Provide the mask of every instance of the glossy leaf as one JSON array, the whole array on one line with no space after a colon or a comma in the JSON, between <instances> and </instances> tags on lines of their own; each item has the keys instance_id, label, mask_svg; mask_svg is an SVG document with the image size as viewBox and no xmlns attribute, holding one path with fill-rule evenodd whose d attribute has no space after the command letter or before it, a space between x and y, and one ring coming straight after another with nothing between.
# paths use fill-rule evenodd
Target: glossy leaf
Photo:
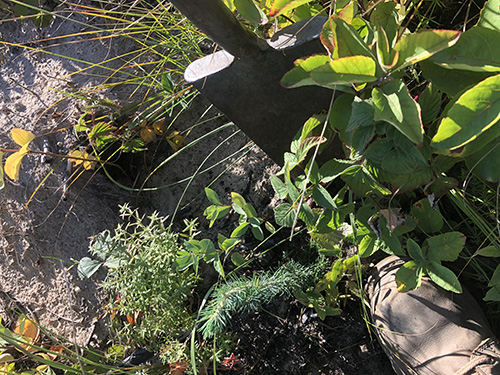
<instances>
[{"instance_id":1,"label":"glossy leaf","mask_svg":"<svg viewBox=\"0 0 500 375\"><path fill-rule=\"evenodd\" d=\"M290 11L304 4L306 4L312 1L313 0L275 0L270 10L269 14L271 17L275 17L279 16L279 15Z\"/></svg>"},{"instance_id":2,"label":"glossy leaf","mask_svg":"<svg viewBox=\"0 0 500 375\"><path fill-rule=\"evenodd\" d=\"M310 77L310 72L314 69L330 62L330 58L325 55L316 55L303 59L299 59L295 61L295 68L287 72L282 78L281 83L285 88L292 88L310 85L314 85L318 84Z\"/></svg>"},{"instance_id":3,"label":"glossy leaf","mask_svg":"<svg viewBox=\"0 0 500 375\"><path fill-rule=\"evenodd\" d=\"M390 43L388 39L385 31L382 27L378 29L377 48L377 57L379 64L387 69L394 67L399 57L399 51L396 51L390 47Z\"/></svg>"},{"instance_id":4,"label":"glossy leaf","mask_svg":"<svg viewBox=\"0 0 500 375\"><path fill-rule=\"evenodd\" d=\"M500 181L500 138L496 138L478 151L466 157L465 159L467 167L477 176L489 182L496 182ZM500 127L500 124L496 124L495 127Z\"/></svg>"},{"instance_id":5,"label":"glossy leaf","mask_svg":"<svg viewBox=\"0 0 500 375\"><path fill-rule=\"evenodd\" d=\"M392 49L396 41L398 34L399 25L398 18L396 11L396 4L393 2L379 2L371 13L370 18L371 23L377 26L378 33L383 32L388 43L389 49Z\"/></svg>"},{"instance_id":6,"label":"glossy leaf","mask_svg":"<svg viewBox=\"0 0 500 375\"><path fill-rule=\"evenodd\" d=\"M418 244L412 239L410 237L407 242L407 250L410 257L417 261L423 260L424 258L422 250Z\"/></svg>"},{"instance_id":7,"label":"glossy leaf","mask_svg":"<svg viewBox=\"0 0 500 375\"><path fill-rule=\"evenodd\" d=\"M449 110L446 116L440 123L437 133L432 139L431 146L440 151L459 152L457 149L476 139L481 134L493 126L500 126L497 122L500 120L500 75L498 75L487 78L475 86L465 92L454 104Z\"/></svg>"},{"instance_id":8,"label":"glossy leaf","mask_svg":"<svg viewBox=\"0 0 500 375\"><path fill-rule=\"evenodd\" d=\"M421 285L422 270L421 266L415 261L409 261L402 265L396 273L395 276L397 287L398 292L406 292L417 289Z\"/></svg>"},{"instance_id":9,"label":"glossy leaf","mask_svg":"<svg viewBox=\"0 0 500 375\"><path fill-rule=\"evenodd\" d=\"M476 26L481 27L488 28L500 31L500 0L488 0L481 11L479 20Z\"/></svg>"},{"instance_id":10,"label":"glossy leaf","mask_svg":"<svg viewBox=\"0 0 500 375\"><path fill-rule=\"evenodd\" d=\"M375 61L370 57L358 55L359 56L350 56L336 59L314 69L310 73L310 77L319 85L324 87L333 88L338 84L345 84L371 82L375 81L377 79L375 75L376 67Z\"/></svg>"},{"instance_id":11,"label":"glossy leaf","mask_svg":"<svg viewBox=\"0 0 500 375\"><path fill-rule=\"evenodd\" d=\"M410 95L407 88L403 82L396 80L389 83L379 88L374 89L372 95L375 106L375 121L386 121L395 127L413 142L420 145L423 141L423 136L424 132L421 120L420 107L418 104Z\"/></svg>"},{"instance_id":12,"label":"glossy leaf","mask_svg":"<svg viewBox=\"0 0 500 375\"><path fill-rule=\"evenodd\" d=\"M451 30L424 30L419 32L406 35L399 40L394 47L394 51L399 52L399 56L398 61L393 71L397 71L426 59L440 51L454 45L460 39L460 32Z\"/></svg>"},{"instance_id":13,"label":"glossy leaf","mask_svg":"<svg viewBox=\"0 0 500 375\"><path fill-rule=\"evenodd\" d=\"M447 68L475 71L492 72L500 72L500 50L498 46L500 43L500 31L478 27L474 27L461 34L459 41L452 47L432 56L431 60L435 63Z\"/></svg>"},{"instance_id":14,"label":"glossy leaf","mask_svg":"<svg viewBox=\"0 0 500 375\"><path fill-rule=\"evenodd\" d=\"M10 178L16 182L19 178L19 173L22 159L29 151L28 147L29 143L22 146L20 150L12 154L6 159L4 167L5 174Z\"/></svg>"},{"instance_id":15,"label":"glossy leaf","mask_svg":"<svg viewBox=\"0 0 500 375\"><path fill-rule=\"evenodd\" d=\"M473 86L495 73L469 71L454 69L447 69L434 63L429 59L419 63L419 65L422 70L424 77L429 80L440 90L452 97Z\"/></svg>"},{"instance_id":16,"label":"glossy leaf","mask_svg":"<svg viewBox=\"0 0 500 375\"><path fill-rule=\"evenodd\" d=\"M436 262L432 261L426 265L426 271L431 280L444 289L456 293L462 293L462 288L455 274L449 269Z\"/></svg>"}]
</instances>

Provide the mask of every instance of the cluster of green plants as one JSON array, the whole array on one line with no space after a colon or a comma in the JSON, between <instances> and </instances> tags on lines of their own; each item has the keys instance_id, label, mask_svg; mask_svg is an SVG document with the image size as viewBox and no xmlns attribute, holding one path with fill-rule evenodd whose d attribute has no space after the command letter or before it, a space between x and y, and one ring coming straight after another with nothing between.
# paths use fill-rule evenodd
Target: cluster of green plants
<instances>
[{"instance_id":1,"label":"cluster of green plants","mask_svg":"<svg viewBox=\"0 0 500 375\"><path fill-rule=\"evenodd\" d=\"M233 191L229 205L212 189L204 189L210 204L204 213L211 229L217 221L233 213L239 216L233 230L200 239L196 221L186 222L186 230L179 235L156 214L146 220L127 206L121 208L124 221L112 234L106 230L91 240L90 251L97 259L83 258L78 266L80 277L90 277L103 265L108 271L103 287L113 296L108 306L119 348L146 346L161 353L162 360L179 373L205 373L211 360L215 373L222 363L233 365L238 361L230 354L233 343L228 331L232 316L259 308L278 296L292 295L305 305L315 309L321 319L340 314L347 284L350 293L363 299L363 274L367 260L381 258L382 253L403 256L407 260L396 274L397 287L402 293L419 287L425 275L445 289L461 294L462 288L457 276L472 268L472 278L483 283L484 301L500 301L500 237L498 226L498 183L500 179L500 108L497 103L500 81L500 56L495 47L500 41L499 0L488 0L473 26L463 31L420 28L429 22L420 19L416 28L407 27L419 8L413 1L340 1L327 2L307 0L224 0L228 7L247 21L245 25L263 37L272 33L270 24L281 26L316 15L328 16L320 38L326 52L299 59L281 81L289 89L312 85L329 88L336 97L327 113L316 114L307 121L284 156L285 164L270 181L281 203L274 209L275 224L264 218L239 194ZM238 250L246 237L260 244L288 228L291 240L299 227L305 230L317 251L317 259L307 266L286 258L281 266L249 275L252 261L271 249ZM93 107L84 113L76 130L84 132L96 155L116 140L116 134L130 130L93 118ZM141 127L142 119L122 140L121 146L132 152L141 149L147 133L158 135L158 118L153 116ZM201 267L213 267L218 278L202 298L193 298ZM13 139L22 147L14 161L19 164L32 138L21 132ZM332 145L341 149L343 156L334 158L327 154ZM353 244L358 251L348 257L343 250L346 244ZM83 152L72 157L85 163L91 156ZM170 85L161 78L164 91Z\"/></svg>"}]
</instances>

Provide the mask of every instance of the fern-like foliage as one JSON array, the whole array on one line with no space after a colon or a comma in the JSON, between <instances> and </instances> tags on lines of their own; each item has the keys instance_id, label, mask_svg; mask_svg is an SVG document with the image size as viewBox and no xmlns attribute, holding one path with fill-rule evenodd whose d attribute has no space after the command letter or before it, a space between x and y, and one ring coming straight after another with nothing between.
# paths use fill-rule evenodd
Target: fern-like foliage
<instances>
[{"instance_id":1,"label":"fern-like foliage","mask_svg":"<svg viewBox=\"0 0 500 375\"><path fill-rule=\"evenodd\" d=\"M278 296L290 295L296 290L301 289L310 282L314 272L314 266L304 266L294 262L289 262L273 272L269 272L258 274L254 274L251 278L243 277L230 279L215 290L211 300L207 305L200 313L200 322L203 323L200 329L205 338L210 338L222 334L230 322L233 315L251 312L268 303Z\"/></svg>"}]
</instances>

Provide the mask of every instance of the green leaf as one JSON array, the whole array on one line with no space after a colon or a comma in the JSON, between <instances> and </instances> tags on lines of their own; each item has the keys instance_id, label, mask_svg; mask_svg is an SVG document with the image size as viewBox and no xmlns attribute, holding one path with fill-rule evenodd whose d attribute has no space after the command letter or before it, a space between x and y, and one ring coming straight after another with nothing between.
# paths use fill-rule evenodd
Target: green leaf
<instances>
[{"instance_id":1,"label":"green leaf","mask_svg":"<svg viewBox=\"0 0 500 375\"><path fill-rule=\"evenodd\" d=\"M422 268L418 262L414 261L409 261L402 265L396 273L395 276L397 287L398 292L406 292L417 289L421 284Z\"/></svg>"},{"instance_id":2,"label":"green leaf","mask_svg":"<svg viewBox=\"0 0 500 375\"><path fill-rule=\"evenodd\" d=\"M337 207L333 199L330 194L323 186L319 185L315 185L313 189L312 196L314 200L318 205L322 207L333 211L337 209Z\"/></svg>"},{"instance_id":3,"label":"green leaf","mask_svg":"<svg viewBox=\"0 0 500 375\"><path fill-rule=\"evenodd\" d=\"M473 86L495 73L469 71L454 69L447 69L436 64L430 60L426 60L419 63L419 65L422 70L424 77L429 80L440 90L452 97Z\"/></svg>"},{"instance_id":4,"label":"green leaf","mask_svg":"<svg viewBox=\"0 0 500 375\"><path fill-rule=\"evenodd\" d=\"M409 256L413 259L417 261L419 261L424 259L422 250L418 244L412 239L411 238L407 240L407 249Z\"/></svg>"},{"instance_id":5,"label":"green leaf","mask_svg":"<svg viewBox=\"0 0 500 375\"><path fill-rule=\"evenodd\" d=\"M378 183L369 172L366 168L362 166L356 165L351 168L344 171L341 177L358 196L362 197L372 193L379 195L390 195L391 191L386 188Z\"/></svg>"},{"instance_id":6,"label":"green leaf","mask_svg":"<svg viewBox=\"0 0 500 375\"><path fill-rule=\"evenodd\" d=\"M244 208L246 214L250 220L250 222L252 218L256 218L258 215L254 207L249 203L245 203Z\"/></svg>"},{"instance_id":7,"label":"green leaf","mask_svg":"<svg viewBox=\"0 0 500 375\"><path fill-rule=\"evenodd\" d=\"M339 58L329 62L314 69L310 72L310 76L315 82L321 86L334 89L337 84L347 84L371 82L375 81L377 78L375 77L376 65L375 61L370 57L359 55Z\"/></svg>"},{"instance_id":8,"label":"green leaf","mask_svg":"<svg viewBox=\"0 0 500 375\"><path fill-rule=\"evenodd\" d=\"M245 264L246 260L239 252L233 252L231 255L231 259L232 263L236 266L240 266L244 264Z\"/></svg>"},{"instance_id":9,"label":"green leaf","mask_svg":"<svg viewBox=\"0 0 500 375\"><path fill-rule=\"evenodd\" d=\"M500 248L499 248L495 246L487 246L487 247L480 249L477 251L476 251L475 255L478 255L486 257L500 257Z\"/></svg>"},{"instance_id":10,"label":"green leaf","mask_svg":"<svg viewBox=\"0 0 500 375\"><path fill-rule=\"evenodd\" d=\"M332 249L328 249L322 248L318 250L318 253L324 256L331 257L331 256L340 257L342 254L342 250L340 247L336 246Z\"/></svg>"},{"instance_id":11,"label":"green leaf","mask_svg":"<svg viewBox=\"0 0 500 375\"><path fill-rule=\"evenodd\" d=\"M428 246L427 257L432 260L440 262L441 261L455 261L462 250L465 243L466 238L461 232L450 232L431 237L425 240L423 246L424 250Z\"/></svg>"},{"instance_id":12,"label":"green leaf","mask_svg":"<svg viewBox=\"0 0 500 375\"><path fill-rule=\"evenodd\" d=\"M270 180L273 188L276 194L279 199L283 199L287 197L288 191L285 184L278 177L274 175L271 175Z\"/></svg>"},{"instance_id":13,"label":"green leaf","mask_svg":"<svg viewBox=\"0 0 500 375\"><path fill-rule=\"evenodd\" d=\"M496 287L493 287L489 290L488 291L483 299L485 301L500 301L500 287L498 286L494 286Z\"/></svg>"},{"instance_id":14,"label":"green leaf","mask_svg":"<svg viewBox=\"0 0 500 375\"><path fill-rule=\"evenodd\" d=\"M422 124L428 125L432 123L437 117L441 109L442 99L442 94L439 90L435 88L435 85L429 84L418 98L418 102L421 108Z\"/></svg>"},{"instance_id":15,"label":"green leaf","mask_svg":"<svg viewBox=\"0 0 500 375\"><path fill-rule=\"evenodd\" d=\"M250 226L249 222L244 222L235 229L233 231L231 234L231 238L238 238L243 236L247 231L249 224Z\"/></svg>"},{"instance_id":16,"label":"green leaf","mask_svg":"<svg viewBox=\"0 0 500 375\"><path fill-rule=\"evenodd\" d=\"M417 202L412 206L411 213L418 221L418 227L425 233L434 233L440 231L442 227L444 222L443 217L438 208L434 209L430 206L429 199L426 197Z\"/></svg>"},{"instance_id":17,"label":"green leaf","mask_svg":"<svg viewBox=\"0 0 500 375\"><path fill-rule=\"evenodd\" d=\"M466 157L465 159L467 167L477 176L489 182L496 182L500 181L500 138L496 138L478 151ZM498 123L494 126L500 128L500 124Z\"/></svg>"},{"instance_id":18,"label":"green leaf","mask_svg":"<svg viewBox=\"0 0 500 375\"><path fill-rule=\"evenodd\" d=\"M492 277L491 278L488 283L488 286L500 286L500 265L498 265L493 273Z\"/></svg>"},{"instance_id":19,"label":"green leaf","mask_svg":"<svg viewBox=\"0 0 500 375\"><path fill-rule=\"evenodd\" d=\"M476 26L480 27L489 28L495 30L500 31L500 0L488 0L481 11L479 20Z\"/></svg>"},{"instance_id":20,"label":"green leaf","mask_svg":"<svg viewBox=\"0 0 500 375\"><path fill-rule=\"evenodd\" d=\"M390 254L393 254L401 256L406 256L405 252L403 251L399 237L394 233L389 230L384 224L381 228L381 238L384 243L386 247L384 251Z\"/></svg>"},{"instance_id":21,"label":"green leaf","mask_svg":"<svg viewBox=\"0 0 500 375\"><path fill-rule=\"evenodd\" d=\"M313 0L274 0L273 4L268 14L272 17L276 17L281 14L286 13L304 4L306 4L312 1Z\"/></svg>"},{"instance_id":22,"label":"green leaf","mask_svg":"<svg viewBox=\"0 0 500 375\"><path fill-rule=\"evenodd\" d=\"M359 250L358 250L360 258L365 258L371 256L377 249L378 251L378 240L376 236L369 234L371 235L365 235L361 241L359 245Z\"/></svg>"},{"instance_id":23,"label":"green leaf","mask_svg":"<svg viewBox=\"0 0 500 375\"><path fill-rule=\"evenodd\" d=\"M102 262L101 261L92 259L88 257L83 257L80 261L77 268L78 276L83 280L90 278L92 275L96 273L102 264Z\"/></svg>"},{"instance_id":24,"label":"green leaf","mask_svg":"<svg viewBox=\"0 0 500 375\"><path fill-rule=\"evenodd\" d=\"M257 228L256 226L252 226L251 229L253 235L258 241L262 241L264 239L264 235L262 230L259 225Z\"/></svg>"},{"instance_id":25,"label":"green leaf","mask_svg":"<svg viewBox=\"0 0 500 375\"><path fill-rule=\"evenodd\" d=\"M299 59L295 61L295 68L287 72L282 78L281 83L285 88L293 88L310 85L317 85L317 82L313 80L310 76L310 72L314 69L318 67L328 63L331 59L325 55L313 55L315 56L308 57L304 59Z\"/></svg>"},{"instance_id":26,"label":"green leaf","mask_svg":"<svg viewBox=\"0 0 500 375\"><path fill-rule=\"evenodd\" d=\"M333 59L344 57L361 55L369 57L375 61L375 57L368 46L353 27L334 14L324 25L321 35L321 40L323 44L330 52ZM380 76L378 70L376 76Z\"/></svg>"},{"instance_id":27,"label":"green leaf","mask_svg":"<svg viewBox=\"0 0 500 375\"><path fill-rule=\"evenodd\" d=\"M161 78L161 82L163 90L168 94L172 94L173 92L174 86L170 73L164 73Z\"/></svg>"},{"instance_id":28,"label":"green leaf","mask_svg":"<svg viewBox=\"0 0 500 375\"><path fill-rule=\"evenodd\" d=\"M283 203L275 208L274 211L276 223L281 226L288 227L292 227L293 223L295 219L295 211L290 203Z\"/></svg>"},{"instance_id":29,"label":"green leaf","mask_svg":"<svg viewBox=\"0 0 500 375\"><path fill-rule=\"evenodd\" d=\"M222 203L221 203L217 193L213 190L207 187L205 189L205 193L210 202L216 205L222 205Z\"/></svg>"},{"instance_id":30,"label":"green leaf","mask_svg":"<svg viewBox=\"0 0 500 375\"><path fill-rule=\"evenodd\" d=\"M481 82L464 93L449 110L446 117L441 121L437 133L432 139L431 146L439 150L449 150L449 152L460 152L459 148L474 140L480 135L494 125L500 127L497 123L500 118L500 75L496 75L485 79Z\"/></svg>"},{"instance_id":31,"label":"green leaf","mask_svg":"<svg viewBox=\"0 0 500 375\"><path fill-rule=\"evenodd\" d=\"M244 198L239 194L235 192L232 192L231 195L233 203L244 209L246 204L246 202Z\"/></svg>"},{"instance_id":32,"label":"green leaf","mask_svg":"<svg viewBox=\"0 0 500 375\"><path fill-rule=\"evenodd\" d=\"M426 59L440 51L452 46L460 39L460 32L451 30L424 30L419 32L406 35L399 40L394 47L395 51L399 52L399 56L398 61L392 71L398 71L416 63Z\"/></svg>"},{"instance_id":33,"label":"green leaf","mask_svg":"<svg viewBox=\"0 0 500 375\"><path fill-rule=\"evenodd\" d=\"M411 97L405 84L399 80L395 80L379 88L374 89L372 95L375 105L375 121L386 121L395 127L413 142L420 145L423 141L423 135L424 133L420 113L420 107L416 101Z\"/></svg>"},{"instance_id":34,"label":"green leaf","mask_svg":"<svg viewBox=\"0 0 500 375\"><path fill-rule=\"evenodd\" d=\"M354 166L354 161L338 159L331 159L320 167L319 173L320 177L320 181L323 183L327 183L334 180L343 173L350 168Z\"/></svg>"},{"instance_id":35,"label":"green leaf","mask_svg":"<svg viewBox=\"0 0 500 375\"><path fill-rule=\"evenodd\" d=\"M234 4L236 8L242 17L250 22L255 25L260 25L264 24L268 22L267 18L260 8L255 4L253 0L234 0Z\"/></svg>"},{"instance_id":36,"label":"green leaf","mask_svg":"<svg viewBox=\"0 0 500 375\"><path fill-rule=\"evenodd\" d=\"M454 46L432 56L431 60L435 63L450 69L457 69L474 71L493 72L500 72L500 50L498 46L500 43L500 31L478 27L474 27L461 34L460 39Z\"/></svg>"},{"instance_id":37,"label":"green leaf","mask_svg":"<svg viewBox=\"0 0 500 375\"><path fill-rule=\"evenodd\" d=\"M378 33L382 32L384 34L386 41L387 39L389 49L392 49L396 41L398 34L399 24L398 20L398 16L395 9L396 5L394 2L378 2L373 11L370 15L370 19L371 23L377 26Z\"/></svg>"},{"instance_id":38,"label":"green leaf","mask_svg":"<svg viewBox=\"0 0 500 375\"><path fill-rule=\"evenodd\" d=\"M268 221L265 221L264 225L266 229L269 233L274 234L276 232L276 228Z\"/></svg>"},{"instance_id":39,"label":"green leaf","mask_svg":"<svg viewBox=\"0 0 500 375\"><path fill-rule=\"evenodd\" d=\"M446 290L451 291L455 293L462 293L462 288L455 274L449 269L445 267L434 261L430 261L426 266L426 272L431 279L433 281L439 286Z\"/></svg>"},{"instance_id":40,"label":"green leaf","mask_svg":"<svg viewBox=\"0 0 500 375\"><path fill-rule=\"evenodd\" d=\"M340 243L344 238L344 234L340 231L336 230L332 230L324 233L312 232L310 237L318 244L323 248L332 251L337 252L338 247Z\"/></svg>"}]
</instances>

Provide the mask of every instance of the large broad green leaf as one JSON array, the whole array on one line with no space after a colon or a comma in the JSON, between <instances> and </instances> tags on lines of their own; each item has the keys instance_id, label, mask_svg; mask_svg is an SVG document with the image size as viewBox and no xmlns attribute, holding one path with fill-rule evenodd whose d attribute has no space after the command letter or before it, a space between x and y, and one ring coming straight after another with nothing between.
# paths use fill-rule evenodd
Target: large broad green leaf
<instances>
[{"instance_id":1,"label":"large broad green leaf","mask_svg":"<svg viewBox=\"0 0 500 375\"><path fill-rule=\"evenodd\" d=\"M495 138L493 140L480 150L470 155L465 159L467 167L477 176L487 181L494 182L500 181L500 138Z\"/></svg>"},{"instance_id":2,"label":"large broad green leaf","mask_svg":"<svg viewBox=\"0 0 500 375\"><path fill-rule=\"evenodd\" d=\"M462 250L465 243L466 238L461 232L450 232L431 237L425 240L423 246L424 250L426 248L428 258L437 262L446 261L455 261Z\"/></svg>"},{"instance_id":3,"label":"large broad green leaf","mask_svg":"<svg viewBox=\"0 0 500 375\"><path fill-rule=\"evenodd\" d=\"M286 88L293 88L302 86L313 85L318 84L310 76L310 71L318 67L330 62L330 58L325 55L316 55L303 59L299 59L295 61L296 67L286 73L282 79L281 84Z\"/></svg>"},{"instance_id":4,"label":"large broad green leaf","mask_svg":"<svg viewBox=\"0 0 500 375\"><path fill-rule=\"evenodd\" d=\"M318 84L324 87L333 88L338 84L346 84L372 82L376 80L375 74L376 68L376 63L372 58L365 56L360 55L356 56L350 56L336 59L314 69L310 73L310 77Z\"/></svg>"},{"instance_id":5,"label":"large broad green leaf","mask_svg":"<svg viewBox=\"0 0 500 375\"><path fill-rule=\"evenodd\" d=\"M492 77L487 78L464 93L449 110L446 117L442 120L436 134L431 141L431 146L438 150L449 150L452 152L457 149L476 139L482 133L497 123L500 118L500 74Z\"/></svg>"},{"instance_id":6,"label":"large broad green leaf","mask_svg":"<svg viewBox=\"0 0 500 375\"><path fill-rule=\"evenodd\" d=\"M447 69L434 63L429 59L419 63L419 65L422 70L424 77L429 80L440 90L452 97L473 86L490 76L495 74L490 72L479 72L454 69Z\"/></svg>"},{"instance_id":7,"label":"large broad green leaf","mask_svg":"<svg viewBox=\"0 0 500 375\"><path fill-rule=\"evenodd\" d=\"M435 63L451 69L458 69L475 71L500 72L500 48L497 47L500 45L500 31L478 27L474 27L469 30L461 34L460 39L454 46L432 56L431 60Z\"/></svg>"},{"instance_id":8,"label":"large broad green leaf","mask_svg":"<svg viewBox=\"0 0 500 375\"><path fill-rule=\"evenodd\" d=\"M271 175L270 179L274 190L279 199L283 199L287 197L288 192L287 188L283 181L276 176L275 175Z\"/></svg>"},{"instance_id":9,"label":"large broad green leaf","mask_svg":"<svg viewBox=\"0 0 500 375\"><path fill-rule=\"evenodd\" d=\"M423 141L423 136L424 132L421 120L420 107L416 101L411 97L404 83L399 80L395 80L381 87L374 89L372 95L376 107L375 112L375 121L386 121L395 127L413 142L420 145Z\"/></svg>"},{"instance_id":10,"label":"large broad green leaf","mask_svg":"<svg viewBox=\"0 0 500 375\"><path fill-rule=\"evenodd\" d=\"M457 293L462 293L462 288L455 274L449 269L445 267L438 263L431 261L426 266L426 271L431 280L444 289L450 291Z\"/></svg>"},{"instance_id":11,"label":"large broad green leaf","mask_svg":"<svg viewBox=\"0 0 500 375\"><path fill-rule=\"evenodd\" d=\"M397 52L393 49L391 47L385 31L383 28L378 28L377 33L377 56L379 64L383 66L384 68L389 69L393 68L397 62L399 56L399 52Z\"/></svg>"},{"instance_id":12,"label":"large broad green leaf","mask_svg":"<svg viewBox=\"0 0 500 375\"><path fill-rule=\"evenodd\" d=\"M480 14L480 18L476 26L481 27L488 28L500 31L500 0L489 0L484 6Z\"/></svg>"},{"instance_id":13,"label":"large broad green leaf","mask_svg":"<svg viewBox=\"0 0 500 375\"><path fill-rule=\"evenodd\" d=\"M418 102L421 108L421 112L422 122L425 125L430 125L437 117L441 109L442 97L442 92L437 89L434 84L429 84L422 93L418 96Z\"/></svg>"},{"instance_id":14,"label":"large broad green leaf","mask_svg":"<svg viewBox=\"0 0 500 375\"><path fill-rule=\"evenodd\" d=\"M343 173L354 165L354 161L338 159L331 159L320 167L319 173L322 183L327 183L335 179Z\"/></svg>"},{"instance_id":15,"label":"large broad green leaf","mask_svg":"<svg viewBox=\"0 0 500 375\"><path fill-rule=\"evenodd\" d=\"M359 256L362 258L371 256L379 247L379 242L376 236L372 234L369 234L364 236L359 245Z\"/></svg>"},{"instance_id":16,"label":"large broad green leaf","mask_svg":"<svg viewBox=\"0 0 500 375\"><path fill-rule=\"evenodd\" d=\"M314 200L319 206L333 211L337 209L337 207L333 199L328 191L322 186L318 184L314 186L312 196Z\"/></svg>"},{"instance_id":17,"label":"large broad green leaf","mask_svg":"<svg viewBox=\"0 0 500 375\"><path fill-rule=\"evenodd\" d=\"M378 26L377 28L379 32L383 31L385 37L388 43L389 48L392 49L396 41L399 26L398 17L395 9L396 5L394 2L379 2L371 13L370 18L371 23Z\"/></svg>"},{"instance_id":18,"label":"large broad green leaf","mask_svg":"<svg viewBox=\"0 0 500 375\"><path fill-rule=\"evenodd\" d=\"M460 36L460 32L451 30L425 30L420 32L406 35L399 40L394 47L394 50L399 52L398 62L393 70L396 71L426 59L440 51L454 45L458 40Z\"/></svg>"},{"instance_id":19,"label":"large broad green leaf","mask_svg":"<svg viewBox=\"0 0 500 375\"><path fill-rule=\"evenodd\" d=\"M267 18L260 8L255 4L253 0L234 0L234 4L236 8L242 17L250 22L255 25L260 25L264 24L268 22Z\"/></svg>"},{"instance_id":20,"label":"large broad green leaf","mask_svg":"<svg viewBox=\"0 0 500 375\"><path fill-rule=\"evenodd\" d=\"M313 0L275 0L270 10L269 14L271 17L275 17L281 14L285 13L298 7L304 4L306 4L312 1Z\"/></svg>"},{"instance_id":21,"label":"large broad green leaf","mask_svg":"<svg viewBox=\"0 0 500 375\"><path fill-rule=\"evenodd\" d=\"M390 195L391 191L386 188L378 183L369 172L365 167L359 165L348 169L343 172L342 178L357 195L362 197L369 194L384 195Z\"/></svg>"},{"instance_id":22,"label":"large broad green leaf","mask_svg":"<svg viewBox=\"0 0 500 375\"><path fill-rule=\"evenodd\" d=\"M409 261L402 265L396 273L395 277L397 286L397 290L400 292L406 292L417 289L421 283L422 272L422 268L418 262L414 261Z\"/></svg>"},{"instance_id":23,"label":"large broad green leaf","mask_svg":"<svg viewBox=\"0 0 500 375\"><path fill-rule=\"evenodd\" d=\"M426 233L434 233L440 231L444 223L443 217L438 208L434 209L430 206L429 200L428 198L424 198L414 204L411 210L411 214L417 219L418 223L418 228Z\"/></svg>"},{"instance_id":24,"label":"large broad green leaf","mask_svg":"<svg viewBox=\"0 0 500 375\"><path fill-rule=\"evenodd\" d=\"M325 46L330 52L333 59L344 57L361 55L369 57L375 60L375 57L368 46L353 27L334 14L325 24L321 36L321 40Z\"/></svg>"}]
</instances>

